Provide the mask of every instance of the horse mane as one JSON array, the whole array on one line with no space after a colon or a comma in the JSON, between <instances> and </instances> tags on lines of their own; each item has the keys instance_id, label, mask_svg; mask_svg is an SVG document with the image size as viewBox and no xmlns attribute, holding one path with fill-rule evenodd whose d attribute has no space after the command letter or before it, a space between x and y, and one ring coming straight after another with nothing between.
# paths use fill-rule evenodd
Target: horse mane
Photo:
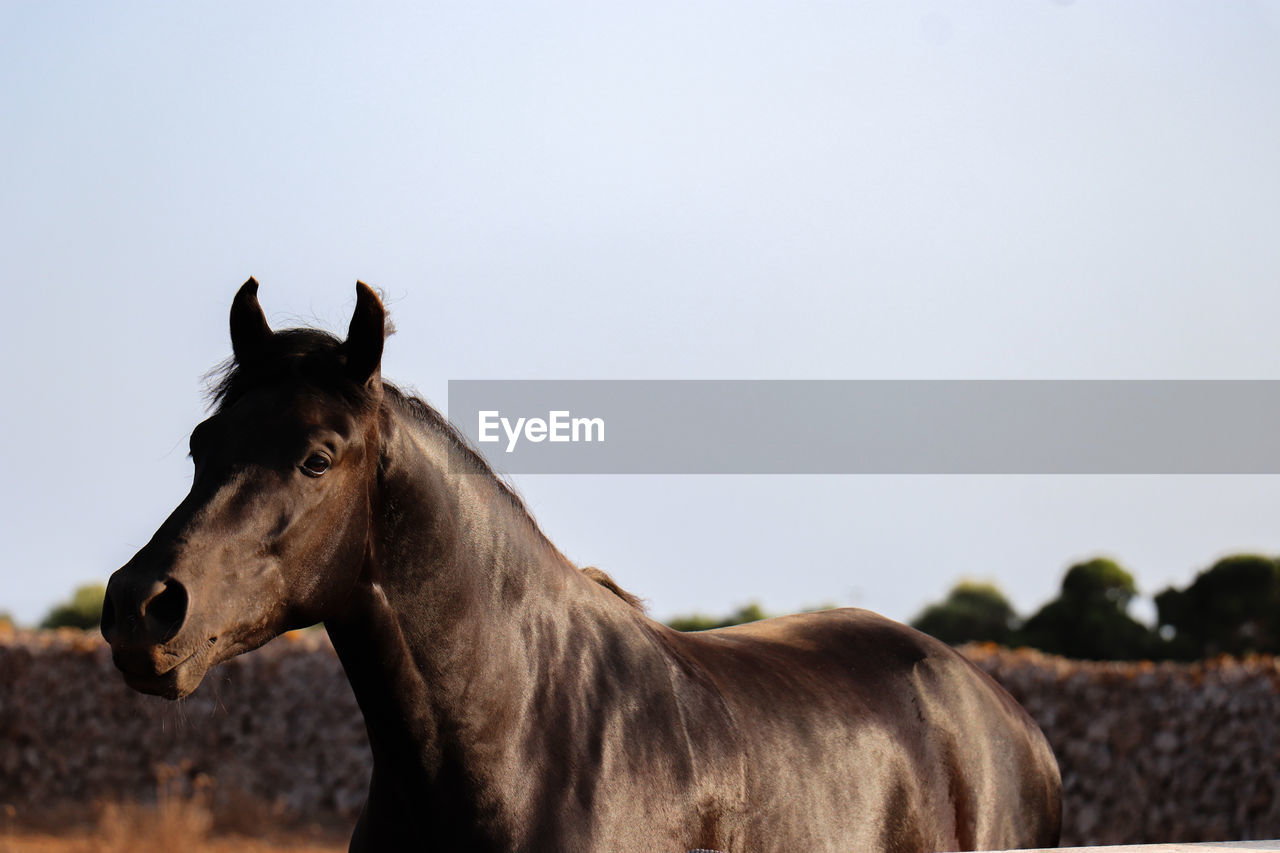
<instances>
[{"instance_id":1,"label":"horse mane","mask_svg":"<svg viewBox=\"0 0 1280 853\"><path fill-rule=\"evenodd\" d=\"M487 475L499 488L516 509L522 512L532 526L545 539L532 515L514 487L495 471L452 422L424 400L384 380L384 393L406 410L418 421L444 436L455 450L481 473ZM605 572L598 568L589 566L579 569L583 576L606 589L640 612L645 612L644 603L640 598L622 588Z\"/></svg>"},{"instance_id":2,"label":"horse mane","mask_svg":"<svg viewBox=\"0 0 1280 853\"><path fill-rule=\"evenodd\" d=\"M644 602L637 596L627 591L617 584L610 575L596 567L588 566L579 569L583 576L603 587L621 599L633 608L641 612L645 611Z\"/></svg>"},{"instance_id":3,"label":"horse mane","mask_svg":"<svg viewBox=\"0 0 1280 853\"><path fill-rule=\"evenodd\" d=\"M479 473L491 480L513 507L525 516L534 529L541 533L535 520L515 487L499 474L446 417L423 399L407 392L384 379L383 388L385 398L394 402L417 422L440 434L449 442L451 449L457 453Z\"/></svg>"}]
</instances>

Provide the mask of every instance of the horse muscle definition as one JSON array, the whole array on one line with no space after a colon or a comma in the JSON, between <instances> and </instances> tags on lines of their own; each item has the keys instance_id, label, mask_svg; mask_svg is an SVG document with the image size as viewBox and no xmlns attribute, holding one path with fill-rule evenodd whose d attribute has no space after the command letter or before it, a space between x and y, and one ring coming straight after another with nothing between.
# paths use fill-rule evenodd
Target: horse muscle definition
<instances>
[{"instance_id":1,"label":"horse muscle definition","mask_svg":"<svg viewBox=\"0 0 1280 853\"><path fill-rule=\"evenodd\" d=\"M1053 846L1059 833L1060 779L1048 744L1024 711L991 680L946 645L864 610L842 609L693 634L680 634L648 618L603 571L577 569L544 537L517 497L434 409L381 380L385 311L375 293L362 283L346 340L311 329L270 330L250 278L233 300L230 323L234 356L216 389L212 414L190 435L194 474L190 492L137 555L111 576L101 628L127 684L140 691L177 699L195 690L210 667L291 629L324 621L365 718L374 759L368 797L351 842L352 851L516 851L646 853L704 848L739 853L838 851L932 851Z\"/></svg>"}]
</instances>

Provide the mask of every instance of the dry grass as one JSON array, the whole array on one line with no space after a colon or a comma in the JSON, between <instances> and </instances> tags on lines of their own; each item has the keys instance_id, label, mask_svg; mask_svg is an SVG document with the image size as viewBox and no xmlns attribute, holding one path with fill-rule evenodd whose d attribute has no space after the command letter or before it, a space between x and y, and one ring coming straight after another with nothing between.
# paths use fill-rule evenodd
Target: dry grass
<instances>
[{"instance_id":1,"label":"dry grass","mask_svg":"<svg viewBox=\"0 0 1280 853\"><path fill-rule=\"evenodd\" d=\"M187 777L187 768L161 767L157 769L157 798L155 804L105 803L101 808L97 829L100 846L95 853L165 853L192 848L205 842L213 825L209 802L210 781L206 776Z\"/></svg>"},{"instance_id":2,"label":"dry grass","mask_svg":"<svg viewBox=\"0 0 1280 853\"><path fill-rule=\"evenodd\" d=\"M344 853L347 849L346 843L325 844L302 842L276 841L229 836L221 837L215 836L195 844L184 844L170 849L169 853ZM0 853L103 853L114 848L106 847L100 839L89 835L79 834L63 836L22 834L18 835L0 835ZM148 847L144 849L159 849Z\"/></svg>"},{"instance_id":3,"label":"dry grass","mask_svg":"<svg viewBox=\"0 0 1280 853\"><path fill-rule=\"evenodd\" d=\"M215 818L210 806L212 784L205 776L189 774L187 767L157 768L157 791L155 803L100 803L92 828L76 827L70 821L64 831L40 833L15 829L12 809L0 814L0 853L339 853L347 848L346 842L335 838L299 840L283 833L264 832L263 811L248 809L231 818L217 821L222 831L215 834Z\"/></svg>"}]
</instances>

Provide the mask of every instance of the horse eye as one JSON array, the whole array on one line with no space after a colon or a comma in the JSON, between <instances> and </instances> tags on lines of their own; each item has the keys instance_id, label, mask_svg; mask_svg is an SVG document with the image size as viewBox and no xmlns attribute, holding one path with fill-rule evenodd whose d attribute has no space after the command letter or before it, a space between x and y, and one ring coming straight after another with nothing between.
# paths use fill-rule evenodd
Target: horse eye
<instances>
[{"instance_id":1,"label":"horse eye","mask_svg":"<svg viewBox=\"0 0 1280 853\"><path fill-rule=\"evenodd\" d=\"M328 457L319 453L312 453L300 467L304 473L310 476L317 477L325 473L329 468L331 463Z\"/></svg>"}]
</instances>

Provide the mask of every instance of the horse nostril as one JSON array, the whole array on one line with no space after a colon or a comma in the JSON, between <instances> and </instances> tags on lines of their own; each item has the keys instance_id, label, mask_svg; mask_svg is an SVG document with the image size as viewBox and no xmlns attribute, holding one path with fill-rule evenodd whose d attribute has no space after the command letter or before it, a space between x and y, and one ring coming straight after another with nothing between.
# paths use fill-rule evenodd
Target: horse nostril
<instances>
[{"instance_id":1,"label":"horse nostril","mask_svg":"<svg viewBox=\"0 0 1280 853\"><path fill-rule=\"evenodd\" d=\"M164 587L144 604L143 609L147 627L155 643L163 643L175 637L184 622L188 604L188 595L183 585L178 581L171 579L164 583Z\"/></svg>"}]
</instances>

